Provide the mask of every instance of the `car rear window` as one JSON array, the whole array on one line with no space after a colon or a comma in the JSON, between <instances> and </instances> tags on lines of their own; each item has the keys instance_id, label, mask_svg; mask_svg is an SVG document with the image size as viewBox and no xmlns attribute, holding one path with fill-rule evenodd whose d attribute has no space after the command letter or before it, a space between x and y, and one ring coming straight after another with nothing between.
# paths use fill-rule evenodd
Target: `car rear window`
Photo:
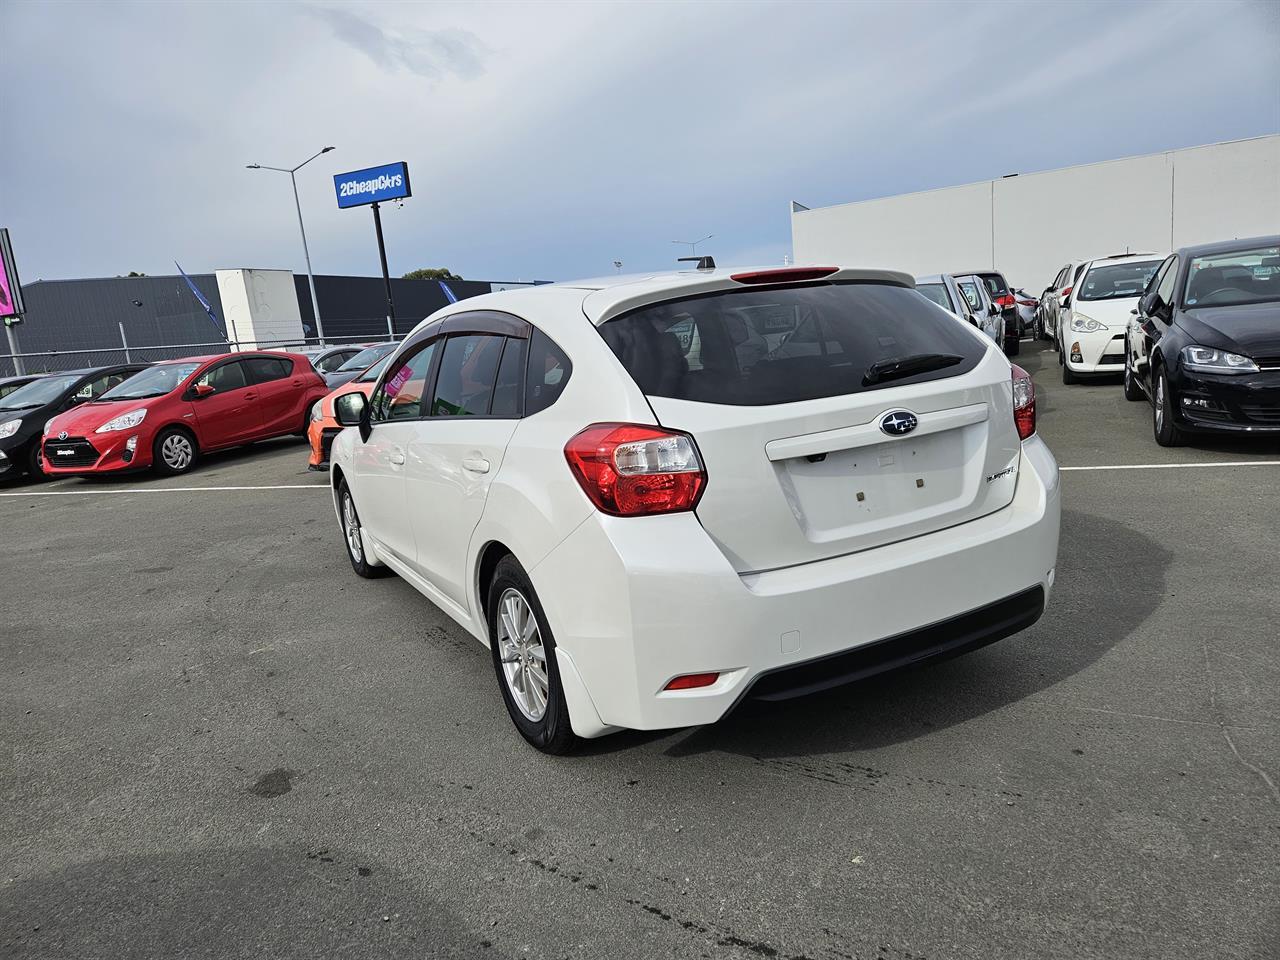
<instances>
[{"instance_id":1,"label":"car rear window","mask_svg":"<svg viewBox=\"0 0 1280 960\"><path fill-rule=\"evenodd\" d=\"M954 311L949 294L944 285L940 283L917 284L917 291L933 302L949 311Z\"/></svg>"},{"instance_id":2,"label":"car rear window","mask_svg":"<svg viewBox=\"0 0 1280 960\"><path fill-rule=\"evenodd\" d=\"M869 282L810 284L766 289L730 290L646 306L602 324L599 332L646 395L729 405L768 405L836 396L954 376L974 368L986 349L983 341L909 287ZM945 355L945 366L883 380L868 374L874 364L879 371L894 361L931 355Z\"/></svg>"}]
</instances>

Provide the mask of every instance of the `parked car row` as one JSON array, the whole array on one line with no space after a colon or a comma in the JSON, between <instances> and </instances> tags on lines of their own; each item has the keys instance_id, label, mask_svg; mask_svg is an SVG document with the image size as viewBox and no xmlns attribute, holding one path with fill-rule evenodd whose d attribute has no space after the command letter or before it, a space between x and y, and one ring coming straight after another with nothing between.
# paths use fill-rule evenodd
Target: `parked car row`
<instances>
[{"instance_id":1,"label":"parked car row","mask_svg":"<svg viewBox=\"0 0 1280 960\"><path fill-rule=\"evenodd\" d=\"M1064 385L1097 375L1122 374L1125 399L1151 402L1153 435L1161 446L1179 445L1195 434L1280 435L1280 235L1184 247L1171 254L1123 254L1065 264L1043 295L1036 323L1037 335L1050 340L1057 352Z\"/></svg>"},{"instance_id":2,"label":"parked car row","mask_svg":"<svg viewBox=\"0 0 1280 960\"><path fill-rule=\"evenodd\" d=\"M999 271L986 270L963 273L934 274L915 278L917 290L927 298L956 316L979 328L1009 355L1017 355L1020 351L1020 339L1024 327L1016 294Z\"/></svg>"},{"instance_id":3,"label":"parked car row","mask_svg":"<svg viewBox=\"0 0 1280 960\"><path fill-rule=\"evenodd\" d=\"M0 479L26 474L36 479L59 476L112 474L150 469L167 476L190 471L202 453L283 435L306 434L311 407L329 388L309 356L279 351L256 351L168 360L153 364L131 363L67 371L30 378L0 396ZM362 349L341 349L348 359Z\"/></svg>"}]
</instances>

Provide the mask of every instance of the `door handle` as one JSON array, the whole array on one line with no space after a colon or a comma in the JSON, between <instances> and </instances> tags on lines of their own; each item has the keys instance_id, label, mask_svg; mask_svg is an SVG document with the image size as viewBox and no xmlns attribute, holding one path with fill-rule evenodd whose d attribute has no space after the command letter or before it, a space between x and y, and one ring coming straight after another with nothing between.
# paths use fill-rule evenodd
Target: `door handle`
<instances>
[{"instance_id":1,"label":"door handle","mask_svg":"<svg viewBox=\"0 0 1280 960\"><path fill-rule=\"evenodd\" d=\"M388 454L388 459L391 464L399 466L405 464L405 456L403 451L399 448L395 448Z\"/></svg>"},{"instance_id":2,"label":"door handle","mask_svg":"<svg viewBox=\"0 0 1280 960\"><path fill-rule=\"evenodd\" d=\"M462 465L466 470L477 473L484 474L490 470L490 464L487 459L479 458L463 458Z\"/></svg>"},{"instance_id":3,"label":"door handle","mask_svg":"<svg viewBox=\"0 0 1280 960\"><path fill-rule=\"evenodd\" d=\"M244 395L246 400L253 400L257 398L257 395L254 393L249 393Z\"/></svg>"}]
</instances>

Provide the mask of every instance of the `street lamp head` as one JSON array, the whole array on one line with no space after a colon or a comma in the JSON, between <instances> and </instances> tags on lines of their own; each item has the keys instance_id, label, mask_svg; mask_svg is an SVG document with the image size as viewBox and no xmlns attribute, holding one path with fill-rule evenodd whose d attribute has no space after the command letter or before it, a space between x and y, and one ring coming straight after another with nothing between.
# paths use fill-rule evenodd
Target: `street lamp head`
<instances>
[{"instance_id":1,"label":"street lamp head","mask_svg":"<svg viewBox=\"0 0 1280 960\"><path fill-rule=\"evenodd\" d=\"M326 153L335 150L336 148L332 146L327 146L322 149L321 154Z\"/></svg>"},{"instance_id":2,"label":"street lamp head","mask_svg":"<svg viewBox=\"0 0 1280 960\"><path fill-rule=\"evenodd\" d=\"M247 165L246 166L247 169L261 169L261 165L256 163Z\"/></svg>"}]
</instances>

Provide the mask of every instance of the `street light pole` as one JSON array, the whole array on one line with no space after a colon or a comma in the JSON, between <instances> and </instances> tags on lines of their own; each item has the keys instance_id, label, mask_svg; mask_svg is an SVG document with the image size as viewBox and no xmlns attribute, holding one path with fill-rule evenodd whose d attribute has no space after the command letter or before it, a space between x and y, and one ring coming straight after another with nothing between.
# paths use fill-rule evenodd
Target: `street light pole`
<instances>
[{"instance_id":1,"label":"street light pole","mask_svg":"<svg viewBox=\"0 0 1280 960\"><path fill-rule=\"evenodd\" d=\"M336 149L331 146L327 146L293 168L281 168L258 164L247 165L247 169L264 169L290 173L291 178L308 276L309 287L318 338L321 346L325 346L325 340L312 269L296 181L296 171L321 155Z\"/></svg>"},{"instance_id":2,"label":"street light pole","mask_svg":"<svg viewBox=\"0 0 1280 960\"><path fill-rule=\"evenodd\" d=\"M680 245L688 245L691 249L691 256L696 256L696 249L698 245L714 237L714 235L707 235L707 236L695 241L672 240L672 243Z\"/></svg>"}]
</instances>

